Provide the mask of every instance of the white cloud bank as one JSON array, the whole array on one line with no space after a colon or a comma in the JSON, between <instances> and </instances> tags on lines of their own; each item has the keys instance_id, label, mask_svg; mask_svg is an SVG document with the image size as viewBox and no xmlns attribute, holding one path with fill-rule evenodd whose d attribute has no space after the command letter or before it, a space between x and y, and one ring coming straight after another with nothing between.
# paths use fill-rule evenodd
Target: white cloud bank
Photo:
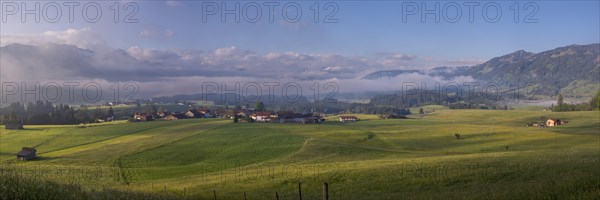
<instances>
[{"instance_id":1,"label":"white cloud bank","mask_svg":"<svg viewBox=\"0 0 600 200\"><path fill-rule=\"evenodd\" d=\"M452 64L454 61L436 61L429 58L420 59L417 55L394 53L384 53L371 56L348 56L333 54L306 54L294 52L276 52L261 54L248 50L243 50L236 47L227 47L203 51L183 49L152 49L135 46L125 49L116 49L111 47L99 36L89 29L85 28L29 35L3 35L0 40L0 46L2 47L1 74L2 81L46 81L99 80L106 83L132 81L139 82L141 93L149 96L166 95L197 92L202 82L225 82L229 83L240 82L296 82L309 85L315 82L321 83L336 82L341 92L385 90L402 90L402 82L424 82L431 85L435 82L464 81L471 81L470 77L460 77L455 80L445 80L441 77L430 76L416 73L401 75L387 80L361 80L364 75L380 70L401 69L426 69L446 64ZM457 60L456 63L475 64L480 60ZM150 36L159 33L141 31L139 35ZM167 30L163 35L171 37L174 33Z\"/></svg>"}]
</instances>

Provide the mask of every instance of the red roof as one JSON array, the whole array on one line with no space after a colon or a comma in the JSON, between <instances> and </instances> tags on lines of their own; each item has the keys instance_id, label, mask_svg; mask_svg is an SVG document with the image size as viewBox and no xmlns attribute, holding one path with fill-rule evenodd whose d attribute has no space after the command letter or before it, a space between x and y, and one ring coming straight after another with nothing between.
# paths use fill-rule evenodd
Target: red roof
<instances>
[{"instance_id":1,"label":"red roof","mask_svg":"<svg viewBox=\"0 0 600 200\"><path fill-rule=\"evenodd\" d=\"M269 116L273 113L269 112L256 112L255 115L258 116Z\"/></svg>"}]
</instances>

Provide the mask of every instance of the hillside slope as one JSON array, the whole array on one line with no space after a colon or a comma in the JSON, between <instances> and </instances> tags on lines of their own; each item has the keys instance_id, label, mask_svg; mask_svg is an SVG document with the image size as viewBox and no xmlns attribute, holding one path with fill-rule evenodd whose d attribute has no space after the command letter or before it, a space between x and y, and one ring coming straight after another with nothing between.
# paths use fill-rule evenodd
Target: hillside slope
<instances>
[{"instance_id":1,"label":"hillside slope","mask_svg":"<svg viewBox=\"0 0 600 200\"><path fill-rule=\"evenodd\" d=\"M469 76L480 82L493 82L498 83L508 88L528 88L528 91L533 91L538 95L553 96L560 93L567 96L578 97L588 97L593 95L600 87L600 44L590 44L588 45L572 45L558 48L538 53L528 52L521 50L501 56L493 58L486 62L475 66L446 67L438 67L428 70L393 70L377 71L363 77L362 79L376 80L380 79L383 80L393 78L403 74L412 73L440 77L445 80L450 80L455 77L462 76Z\"/></svg>"},{"instance_id":2,"label":"hillside slope","mask_svg":"<svg viewBox=\"0 0 600 200\"><path fill-rule=\"evenodd\" d=\"M477 80L485 80L497 82L506 85L516 85L528 87L532 86L538 88L539 94L546 95L556 95L560 92L565 93L574 92L572 91L566 91L567 88L574 89L581 87L588 87L591 92L593 88L597 89L600 78L600 44L592 44L588 45L572 45L538 53L532 53L521 50L510 54L494 58L482 64L474 66L463 74L471 76Z\"/></svg>"}]
</instances>

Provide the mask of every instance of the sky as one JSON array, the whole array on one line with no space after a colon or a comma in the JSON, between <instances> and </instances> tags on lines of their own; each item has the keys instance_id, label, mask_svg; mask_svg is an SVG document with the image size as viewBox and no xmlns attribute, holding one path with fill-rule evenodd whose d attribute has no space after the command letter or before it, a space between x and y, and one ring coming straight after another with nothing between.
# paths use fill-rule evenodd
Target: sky
<instances>
[{"instance_id":1,"label":"sky","mask_svg":"<svg viewBox=\"0 0 600 200\"><path fill-rule=\"evenodd\" d=\"M153 86L147 92L155 95L183 92L166 83L230 78L236 79L253 77L280 80L329 80L355 82L370 72L394 69L416 69L425 70L440 66L469 66L482 63L489 59L519 50L539 52L573 44L588 44L600 42L600 5L599 1L388 1L302 1L85 1L74 5L60 1L1 1L0 46L15 44L32 45L58 51L41 51L34 61L25 61L25 55L14 53L3 55L2 80L18 79L19 75L38 80L90 79L107 82L118 81L134 81ZM71 45L94 53L91 59L61 54L70 50L63 46L48 46L47 43ZM361 82L365 91L374 86ZM395 86L389 84L376 86L387 89ZM403 77L404 80L425 78L416 77ZM49 66L48 62L59 66ZM61 71L65 73L49 75Z\"/></svg>"}]
</instances>

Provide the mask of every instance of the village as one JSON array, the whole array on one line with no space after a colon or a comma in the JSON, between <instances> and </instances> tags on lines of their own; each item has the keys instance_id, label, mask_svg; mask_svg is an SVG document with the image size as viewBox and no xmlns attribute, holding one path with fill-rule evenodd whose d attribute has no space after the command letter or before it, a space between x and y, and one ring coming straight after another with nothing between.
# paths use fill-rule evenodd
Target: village
<instances>
[{"instance_id":1,"label":"village","mask_svg":"<svg viewBox=\"0 0 600 200\"><path fill-rule=\"evenodd\" d=\"M128 120L131 122L139 122L159 120L176 120L198 118L220 118L233 120L234 123L238 123L241 120L252 123L256 122L271 123L287 123L310 124L319 124L325 122L326 114L304 113L295 113L291 111L255 111L251 109L229 110L222 110L214 111L203 107L196 109L191 109L186 112L169 112L143 113L137 112L132 115L134 116ZM340 115L338 118L339 122L354 122L359 120L359 118L353 115Z\"/></svg>"}]
</instances>

